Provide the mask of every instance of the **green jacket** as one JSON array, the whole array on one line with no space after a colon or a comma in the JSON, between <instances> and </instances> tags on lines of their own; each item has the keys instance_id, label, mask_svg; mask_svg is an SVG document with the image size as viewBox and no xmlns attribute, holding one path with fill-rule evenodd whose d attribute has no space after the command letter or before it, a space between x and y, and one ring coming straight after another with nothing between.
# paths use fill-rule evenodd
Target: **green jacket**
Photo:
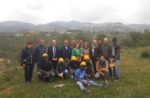
<instances>
[{"instance_id":1,"label":"green jacket","mask_svg":"<svg viewBox=\"0 0 150 98\"><path fill-rule=\"evenodd\" d=\"M76 56L76 57L80 56L81 52L81 49L77 49L73 48L72 51L72 56Z\"/></svg>"}]
</instances>

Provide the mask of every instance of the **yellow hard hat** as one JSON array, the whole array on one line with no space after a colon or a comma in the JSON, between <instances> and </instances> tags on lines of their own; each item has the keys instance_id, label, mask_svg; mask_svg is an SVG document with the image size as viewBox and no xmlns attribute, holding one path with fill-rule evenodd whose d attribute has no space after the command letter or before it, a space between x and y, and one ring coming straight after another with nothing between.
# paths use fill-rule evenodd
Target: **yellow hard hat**
<instances>
[{"instance_id":1,"label":"yellow hard hat","mask_svg":"<svg viewBox=\"0 0 150 98\"><path fill-rule=\"evenodd\" d=\"M48 57L48 54L45 53L41 56L44 57Z\"/></svg>"},{"instance_id":2,"label":"yellow hard hat","mask_svg":"<svg viewBox=\"0 0 150 98\"><path fill-rule=\"evenodd\" d=\"M90 59L89 55L84 55L84 60L90 60Z\"/></svg>"},{"instance_id":3,"label":"yellow hard hat","mask_svg":"<svg viewBox=\"0 0 150 98\"><path fill-rule=\"evenodd\" d=\"M64 62L64 59L63 58L59 58L58 62Z\"/></svg>"},{"instance_id":4,"label":"yellow hard hat","mask_svg":"<svg viewBox=\"0 0 150 98\"><path fill-rule=\"evenodd\" d=\"M77 57L75 56L71 56L71 60L74 61L78 60L77 59Z\"/></svg>"},{"instance_id":5,"label":"yellow hard hat","mask_svg":"<svg viewBox=\"0 0 150 98\"><path fill-rule=\"evenodd\" d=\"M82 61L80 64L80 66L86 66L86 62Z\"/></svg>"}]
</instances>

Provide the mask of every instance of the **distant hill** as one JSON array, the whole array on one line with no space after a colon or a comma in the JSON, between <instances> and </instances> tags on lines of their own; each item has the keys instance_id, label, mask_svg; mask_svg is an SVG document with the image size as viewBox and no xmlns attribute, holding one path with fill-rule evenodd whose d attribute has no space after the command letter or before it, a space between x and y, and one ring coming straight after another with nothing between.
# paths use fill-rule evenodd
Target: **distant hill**
<instances>
[{"instance_id":1,"label":"distant hill","mask_svg":"<svg viewBox=\"0 0 150 98\"><path fill-rule=\"evenodd\" d=\"M24 31L28 31L32 30L35 26L35 25L28 23L21 22L17 21L7 21L3 22L0 22L0 32L15 32Z\"/></svg>"},{"instance_id":2,"label":"distant hill","mask_svg":"<svg viewBox=\"0 0 150 98\"><path fill-rule=\"evenodd\" d=\"M128 24L118 23L120 22L116 23L104 23L98 24L87 22L70 21L69 22L57 21L45 24L33 25L35 24L21 22L19 21L3 21L5 22L0 22L0 32L13 32L30 31L37 31L35 32L43 31L48 32L53 31L66 32L68 30L81 30L87 32L123 32L140 31L142 32L147 29L150 30L150 25L148 24Z\"/></svg>"}]
</instances>

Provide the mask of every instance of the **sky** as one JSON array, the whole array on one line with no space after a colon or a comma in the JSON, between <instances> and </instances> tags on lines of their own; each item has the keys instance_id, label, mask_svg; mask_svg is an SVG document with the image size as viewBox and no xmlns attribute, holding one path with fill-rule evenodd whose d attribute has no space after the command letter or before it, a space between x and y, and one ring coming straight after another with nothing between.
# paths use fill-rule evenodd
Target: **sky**
<instances>
[{"instance_id":1,"label":"sky","mask_svg":"<svg viewBox=\"0 0 150 98\"><path fill-rule=\"evenodd\" d=\"M150 10L149 12L150 6L150 0L0 0L0 22L5 21L19 21L31 23L36 24L43 24L55 21L70 21L91 22L96 23L115 22L121 22L127 24L133 24L131 23L140 24L150 24Z\"/></svg>"}]
</instances>

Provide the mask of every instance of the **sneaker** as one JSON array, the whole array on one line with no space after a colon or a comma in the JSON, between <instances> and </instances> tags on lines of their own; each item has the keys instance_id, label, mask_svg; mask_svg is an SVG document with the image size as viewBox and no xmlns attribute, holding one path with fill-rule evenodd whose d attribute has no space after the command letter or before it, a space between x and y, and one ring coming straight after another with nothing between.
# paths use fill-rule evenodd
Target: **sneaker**
<instances>
[{"instance_id":1,"label":"sneaker","mask_svg":"<svg viewBox=\"0 0 150 98\"><path fill-rule=\"evenodd\" d=\"M103 87L104 85L105 84L102 83L98 84L98 87Z\"/></svg>"},{"instance_id":2,"label":"sneaker","mask_svg":"<svg viewBox=\"0 0 150 98\"><path fill-rule=\"evenodd\" d=\"M82 90L83 93L90 93L91 91L87 89Z\"/></svg>"}]
</instances>

